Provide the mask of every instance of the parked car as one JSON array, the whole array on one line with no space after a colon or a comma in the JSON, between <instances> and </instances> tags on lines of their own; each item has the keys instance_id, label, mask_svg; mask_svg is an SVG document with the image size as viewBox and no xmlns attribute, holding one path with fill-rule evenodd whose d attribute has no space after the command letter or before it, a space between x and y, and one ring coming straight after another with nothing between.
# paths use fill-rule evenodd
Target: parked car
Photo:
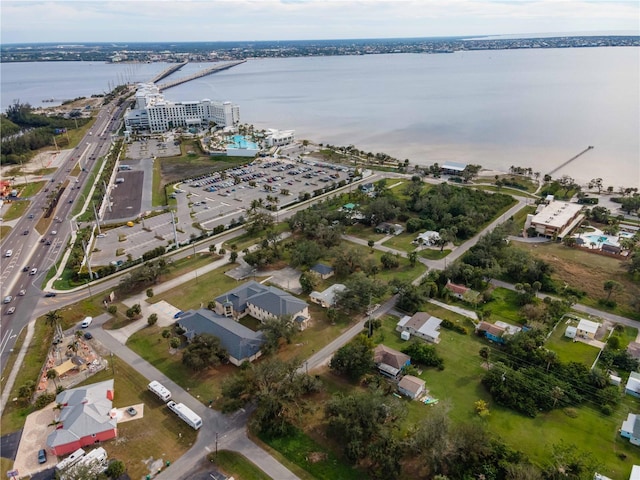
<instances>
[{"instance_id":1,"label":"parked car","mask_svg":"<svg viewBox=\"0 0 640 480\"><path fill-rule=\"evenodd\" d=\"M41 464L46 463L47 459L47 454L45 449L40 449L38 452L38 463Z\"/></svg>"},{"instance_id":2,"label":"parked car","mask_svg":"<svg viewBox=\"0 0 640 480\"><path fill-rule=\"evenodd\" d=\"M126 411L130 416L134 416L137 415L137 411L134 407L130 407L126 409Z\"/></svg>"},{"instance_id":3,"label":"parked car","mask_svg":"<svg viewBox=\"0 0 640 480\"><path fill-rule=\"evenodd\" d=\"M178 311L174 316L173 318L176 319L181 317L184 313L183 311Z\"/></svg>"}]
</instances>

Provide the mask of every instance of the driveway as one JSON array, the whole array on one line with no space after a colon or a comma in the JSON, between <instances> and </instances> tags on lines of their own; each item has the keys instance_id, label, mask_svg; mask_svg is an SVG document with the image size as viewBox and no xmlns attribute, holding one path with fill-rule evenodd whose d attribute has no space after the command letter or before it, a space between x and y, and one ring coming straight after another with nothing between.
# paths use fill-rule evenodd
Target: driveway
<instances>
[{"instance_id":1,"label":"driveway","mask_svg":"<svg viewBox=\"0 0 640 480\"><path fill-rule=\"evenodd\" d=\"M55 466L57 462L56 455L48 455L47 462L43 464L39 464L37 458L37 454L39 450L46 447L46 438L53 429L50 425L53 423L55 416L55 401L50 405L27 416L23 430L23 432L14 462L14 469L20 472L21 478Z\"/></svg>"}]
</instances>

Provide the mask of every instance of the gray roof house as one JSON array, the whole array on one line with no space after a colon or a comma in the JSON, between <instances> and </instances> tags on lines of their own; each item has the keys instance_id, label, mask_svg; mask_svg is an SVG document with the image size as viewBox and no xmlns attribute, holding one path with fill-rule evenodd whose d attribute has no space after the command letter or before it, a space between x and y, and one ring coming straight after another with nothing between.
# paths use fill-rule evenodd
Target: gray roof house
<instances>
[{"instance_id":1,"label":"gray roof house","mask_svg":"<svg viewBox=\"0 0 640 480\"><path fill-rule=\"evenodd\" d=\"M425 381L417 377L410 375L405 375L398 384L398 389L400 393L413 399L418 399L425 391Z\"/></svg>"},{"instance_id":2,"label":"gray roof house","mask_svg":"<svg viewBox=\"0 0 640 480\"><path fill-rule=\"evenodd\" d=\"M252 361L258 358L261 354L260 350L265 340L262 332L256 332L230 318L219 315L207 309L201 309L188 311L178 319L176 323L185 330L184 336L190 341L197 335L205 333L219 338L221 345L228 351L230 363L238 366L245 361Z\"/></svg>"},{"instance_id":3,"label":"gray roof house","mask_svg":"<svg viewBox=\"0 0 640 480\"><path fill-rule=\"evenodd\" d=\"M112 403L114 391L114 380L112 379L82 387L66 390L56 396L56 403L62 406L58 414L56 429L47 436L46 445L54 455L65 455L85 446L93 445L97 441L105 441L117 437L117 420L112 414Z\"/></svg>"},{"instance_id":4,"label":"gray roof house","mask_svg":"<svg viewBox=\"0 0 640 480\"><path fill-rule=\"evenodd\" d=\"M396 380L398 379L404 366L410 365L410 356L382 344L379 344L374 350L374 362L380 373L386 376Z\"/></svg>"},{"instance_id":5,"label":"gray roof house","mask_svg":"<svg viewBox=\"0 0 640 480\"><path fill-rule=\"evenodd\" d=\"M329 308L335 305L336 298L336 294L346 289L345 285L339 283L332 285L322 292L316 291L312 291L309 297L310 301L319 305L325 308Z\"/></svg>"},{"instance_id":6,"label":"gray roof house","mask_svg":"<svg viewBox=\"0 0 640 480\"><path fill-rule=\"evenodd\" d=\"M397 324L396 331L401 332L408 331L411 335L416 336L433 343L440 343L439 330L442 320L425 312L417 312L412 316L404 316Z\"/></svg>"},{"instance_id":7,"label":"gray roof house","mask_svg":"<svg viewBox=\"0 0 640 480\"><path fill-rule=\"evenodd\" d=\"M263 285L255 281L250 281L215 298L215 311L220 315L237 319L248 314L261 321L271 318L289 316L298 323L300 328L304 329L309 318L308 304L294 296L276 287Z\"/></svg>"},{"instance_id":8,"label":"gray roof house","mask_svg":"<svg viewBox=\"0 0 640 480\"><path fill-rule=\"evenodd\" d=\"M640 416L629 412L627 419L623 423L620 432L621 436L628 439L634 445L640 446Z\"/></svg>"},{"instance_id":9,"label":"gray roof house","mask_svg":"<svg viewBox=\"0 0 640 480\"><path fill-rule=\"evenodd\" d=\"M333 267L319 263L310 268L310 271L317 273L322 279L326 279L330 277L334 274L334 270Z\"/></svg>"}]
</instances>

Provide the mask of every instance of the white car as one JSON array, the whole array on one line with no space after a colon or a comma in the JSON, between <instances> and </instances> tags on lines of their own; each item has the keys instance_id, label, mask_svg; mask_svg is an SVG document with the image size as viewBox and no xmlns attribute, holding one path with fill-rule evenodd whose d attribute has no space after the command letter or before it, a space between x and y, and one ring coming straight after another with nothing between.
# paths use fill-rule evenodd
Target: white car
<instances>
[{"instance_id":1,"label":"white car","mask_svg":"<svg viewBox=\"0 0 640 480\"><path fill-rule=\"evenodd\" d=\"M55 231L54 229L52 232L51 230L51 235L56 235L57 233L56 229Z\"/></svg>"},{"instance_id":2,"label":"white car","mask_svg":"<svg viewBox=\"0 0 640 480\"><path fill-rule=\"evenodd\" d=\"M5 256L6 257L11 257L13 253L14 252L10 249L6 251Z\"/></svg>"}]
</instances>

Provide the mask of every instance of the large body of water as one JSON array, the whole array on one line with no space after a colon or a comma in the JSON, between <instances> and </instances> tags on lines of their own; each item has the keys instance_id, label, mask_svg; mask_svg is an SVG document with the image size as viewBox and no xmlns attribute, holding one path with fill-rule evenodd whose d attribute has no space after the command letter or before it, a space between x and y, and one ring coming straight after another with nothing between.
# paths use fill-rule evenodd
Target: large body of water
<instances>
[{"instance_id":1,"label":"large body of water","mask_svg":"<svg viewBox=\"0 0 640 480\"><path fill-rule=\"evenodd\" d=\"M353 145L366 151L381 152L419 164L449 161L477 163L491 169L506 170L513 164L547 173L592 144L595 148L553 175L567 174L582 182L601 176L606 186L640 186L640 50L632 47L611 48L549 49L457 52L453 54L423 55L408 54L334 57L316 57L251 60L239 66L165 91L166 98L176 101L204 99L228 100L240 105L241 121L265 128L296 129L296 137L337 145ZM46 98L69 98L107 91L110 84L148 80L167 66L163 64L113 65L90 63L2 64L2 109L17 98L37 106ZM179 78L208 65L192 63L174 75Z\"/></svg>"}]
</instances>

